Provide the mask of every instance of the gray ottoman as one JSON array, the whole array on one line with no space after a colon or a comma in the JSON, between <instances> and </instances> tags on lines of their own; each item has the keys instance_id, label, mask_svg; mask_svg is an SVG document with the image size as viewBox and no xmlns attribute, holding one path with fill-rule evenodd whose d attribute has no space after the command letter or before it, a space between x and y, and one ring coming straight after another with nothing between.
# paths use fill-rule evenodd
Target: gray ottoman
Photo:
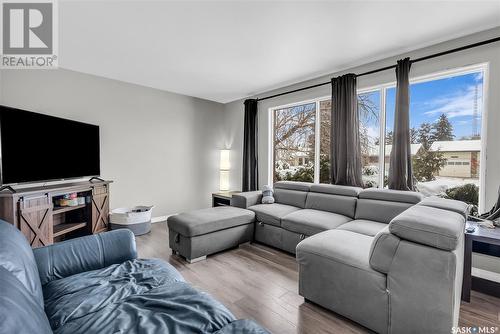
<instances>
[{"instance_id":1,"label":"gray ottoman","mask_svg":"<svg viewBox=\"0 0 500 334\"><path fill-rule=\"evenodd\" d=\"M192 263L197 261L206 259L206 256L221 251L238 246L240 244L251 241L253 237L255 214L249 210L227 206L199 210L183 213L169 217L167 221L169 232L169 245L173 252L185 257L188 262Z\"/></svg>"}]
</instances>

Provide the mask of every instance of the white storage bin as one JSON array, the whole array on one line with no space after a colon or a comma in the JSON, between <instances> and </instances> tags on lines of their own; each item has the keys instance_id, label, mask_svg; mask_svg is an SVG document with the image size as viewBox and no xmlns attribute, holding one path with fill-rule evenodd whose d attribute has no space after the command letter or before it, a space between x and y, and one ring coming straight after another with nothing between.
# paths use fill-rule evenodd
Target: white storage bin
<instances>
[{"instance_id":1,"label":"white storage bin","mask_svg":"<svg viewBox=\"0 0 500 334\"><path fill-rule=\"evenodd\" d=\"M124 228L130 229L135 235L141 235L149 232L151 228L151 219L153 206L136 206L132 208L118 208L111 211L110 216L110 224L111 230L119 229Z\"/></svg>"}]
</instances>

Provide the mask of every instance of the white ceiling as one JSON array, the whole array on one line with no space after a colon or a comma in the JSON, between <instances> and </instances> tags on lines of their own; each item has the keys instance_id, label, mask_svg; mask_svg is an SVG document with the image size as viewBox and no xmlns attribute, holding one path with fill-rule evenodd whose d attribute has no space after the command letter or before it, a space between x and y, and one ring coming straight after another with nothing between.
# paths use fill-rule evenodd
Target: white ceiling
<instances>
[{"instance_id":1,"label":"white ceiling","mask_svg":"<svg viewBox=\"0 0 500 334\"><path fill-rule=\"evenodd\" d=\"M59 39L59 67L225 103L276 88L436 43L500 25L500 1L392 1L388 2L372 1L289 2L239 1L182 1L60 1Z\"/></svg>"}]
</instances>

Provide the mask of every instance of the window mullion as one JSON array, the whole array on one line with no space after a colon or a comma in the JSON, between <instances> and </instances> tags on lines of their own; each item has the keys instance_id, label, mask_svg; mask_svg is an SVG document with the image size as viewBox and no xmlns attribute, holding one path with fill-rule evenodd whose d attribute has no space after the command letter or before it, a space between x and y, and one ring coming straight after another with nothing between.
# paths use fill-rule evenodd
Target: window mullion
<instances>
[{"instance_id":1,"label":"window mullion","mask_svg":"<svg viewBox=\"0 0 500 334\"><path fill-rule=\"evenodd\" d=\"M386 133L385 135L386 129L386 92L387 88L383 86L380 90L380 116L379 149L379 188L384 188L385 166L385 139Z\"/></svg>"},{"instance_id":2,"label":"window mullion","mask_svg":"<svg viewBox=\"0 0 500 334\"><path fill-rule=\"evenodd\" d=\"M316 105L315 130L314 162L314 183L319 183L320 177L320 139L321 141L320 134L320 128L321 124L320 115L320 102L321 101L317 100L315 101Z\"/></svg>"}]
</instances>

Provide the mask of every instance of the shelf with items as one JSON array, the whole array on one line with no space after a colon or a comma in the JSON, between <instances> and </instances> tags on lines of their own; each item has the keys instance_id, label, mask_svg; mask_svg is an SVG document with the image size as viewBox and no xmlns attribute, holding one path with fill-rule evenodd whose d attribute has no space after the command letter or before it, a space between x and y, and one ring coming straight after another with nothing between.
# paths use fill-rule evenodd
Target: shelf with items
<instances>
[{"instance_id":1,"label":"shelf with items","mask_svg":"<svg viewBox=\"0 0 500 334\"><path fill-rule=\"evenodd\" d=\"M70 206L62 207L61 206L55 207L53 209L53 215L67 212L84 208L88 205L85 204L81 204L81 205L74 206Z\"/></svg>"},{"instance_id":2,"label":"shelf with items","mask_svg":"<svg viewBox=\"0 0 500 334\"><path fill-rule=\"evenodd\" d=\"M53 236L55 237L59 237L64 235L70 232L83 228L87 226L87 222L83 222L79 223L62 223L54 226L53 231Z\"/></svg>"}]
</instances>

